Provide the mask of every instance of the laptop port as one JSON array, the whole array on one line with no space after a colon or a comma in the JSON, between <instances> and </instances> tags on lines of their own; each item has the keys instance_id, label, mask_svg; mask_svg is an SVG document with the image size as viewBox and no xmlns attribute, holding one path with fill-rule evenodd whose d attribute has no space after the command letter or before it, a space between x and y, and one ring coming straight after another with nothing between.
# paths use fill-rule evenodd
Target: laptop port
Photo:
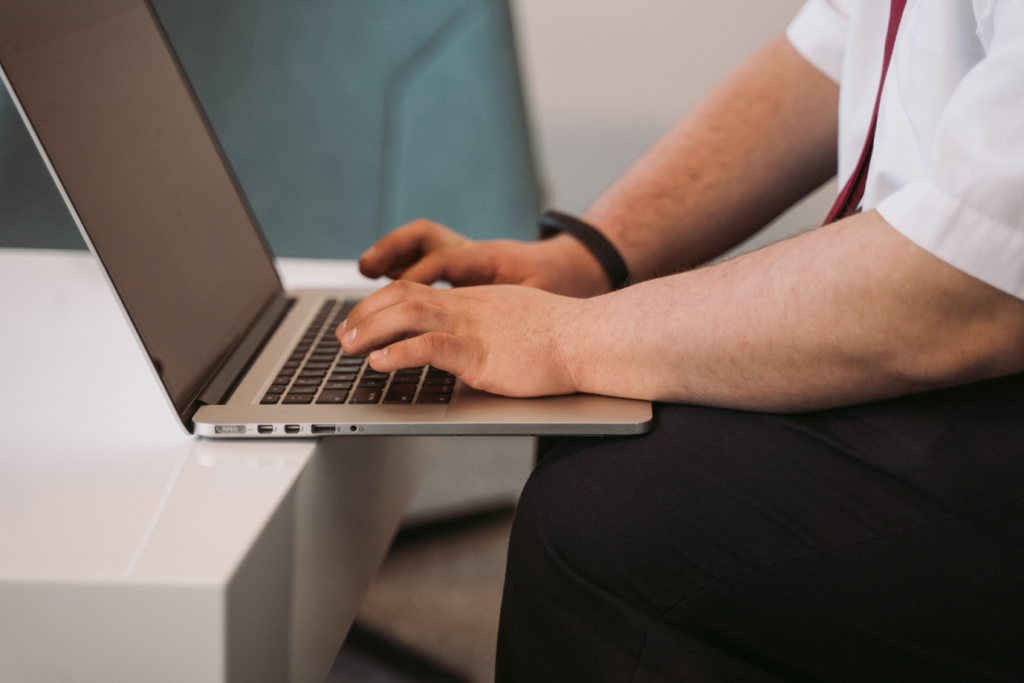
<instances>
[{"instance_id":1,"label":"laptop port","mask_svg":"<svg viewBox=\"0 0 1024 683\"><path fill-rule=\"evenodd\" d=\"M246 431L245 425L215 425L215 433L219 435L244 435Z\"/></svg>"},{"instance_id":2,"label":"laptop port","mask_svg":"<svg viewBox=\"0 0 1024 683\"><path fill-rule=\"evenodd\" d=\"M300 431L300 425L285 425L284 429L287 434L298 434Z\"/></svg>"},{"instance_id":3,"label":"laptop port","mask_svg":"<svg viewBox=\"0 0 1024 683\"><path fill-rule=\"evenodd\" d=\"M329 434L336 434L336 429L335 425L321 425L313 424L311 430L312 434L316 435Z\"/></svg>"},{"instance_id":4,"label":"laptop port","mask_svg":"<svg viewBox=\"0 0 1024 683\"><path fill-rule=\"evenodd\" d=\"M271 425L259 425L257 429L259 434L270 434L274 432L274 427Z\"/></svg>"}]
</instances>

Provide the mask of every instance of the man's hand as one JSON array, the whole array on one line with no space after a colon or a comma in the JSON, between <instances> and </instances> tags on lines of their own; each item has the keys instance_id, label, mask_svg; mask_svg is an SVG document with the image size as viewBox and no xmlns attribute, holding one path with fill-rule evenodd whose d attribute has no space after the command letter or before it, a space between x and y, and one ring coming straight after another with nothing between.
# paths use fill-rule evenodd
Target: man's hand
<instances>
[{"instance_id":1,"label":"man's hand","mask_svg":"<svg viewBox=\"0 0 1024 683\"><path fill-rule=\"evenodd\" d=\"M635 283L697 266L719 255L763 227L786 208L835 174L838 86L813 67L782 37L755 55L678 124L593 205L583 217L618 248ZM475 242L432 222L420 219L384 237L359 260L362 273L371 278L384 276L427 284L443 279L456 286L519 284L573 297L588 297L608 292L612 286L596 258L574 238L563 234L536 244L507 241Z\"/></svg>"},{"instance_id":2,"label":"man's hand","mask_svg":"<svg viewBox=\"0 0 1024 683\"><path fill-rule=\"evenodd\" d=\"M444 280L457 287L496 284L522 285L569 296L586 297L609 291L610 284L599 263L577 240L565 234L542 242L525 243L508 240L476 242L436 223L420 219L398 229L381 239L359 259L361 273L373 279L383 276L424 284Z\"/></svg>"},{"instance_id":3,"label":"man's hand","mask_svg":"<svg viewBox=\"0 0 1024 683\"><path fill-rule=\"evenodd\" d=\"M380 371L430 364L452 372L472 386L508 396L532 396L567 393L573 391L762 411L805 411L854 404L1024 371L1024 303L950 266L903 237L872 210L744 256L710 267L643 283L606 295L584 300L561 297L529 288L503 286L440 290L405 282L392 284L355 307L340 335L347 353L382 352L371 356L371 366Z\"/></svg>"},{"instance_id":4,"label":"man's hand","mask_svg":"<svg viewBox=\"0 0 1024 683\"><path fill-rule=\"evenodd\" d=\"M453 373L470 386L493 393L521 397L572 393L576 391L567 364L569 332L586 302L518 286L471 287L448 290L439 290L405 281L397 281L370 296L354 308L337 334L346 352L359 355L371 352L370 363L375 370L384 372L428 364Z\"/></svg>"}]
</instances>

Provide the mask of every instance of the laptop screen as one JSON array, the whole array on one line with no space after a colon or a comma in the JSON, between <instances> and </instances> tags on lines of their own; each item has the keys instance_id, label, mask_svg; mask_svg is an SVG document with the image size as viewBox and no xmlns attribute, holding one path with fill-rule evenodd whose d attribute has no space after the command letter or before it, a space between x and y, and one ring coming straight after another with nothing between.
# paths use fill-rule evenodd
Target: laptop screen
<instances>
[{"instance_id":1,"label":"laptop screen","mask_svg":"<svg viewBox=\"0 0 1024 683\"><path fill-rule=\"evenodd\" d=\"M146 0L0 0L0 61L10 81L179 413L183 413L196 397L202 385L281 287L264 240ZM74 329L68 329L67 342L74 345Z\"/></svg>"}]
</instances>

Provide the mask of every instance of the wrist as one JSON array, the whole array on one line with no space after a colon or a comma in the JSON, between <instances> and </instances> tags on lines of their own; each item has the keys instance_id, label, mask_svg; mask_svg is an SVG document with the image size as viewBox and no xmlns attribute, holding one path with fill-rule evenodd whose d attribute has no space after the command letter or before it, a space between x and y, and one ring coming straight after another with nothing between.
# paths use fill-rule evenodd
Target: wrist
<instances>
[{"instance_id":1,"label":"wrist","mask_svg":"<svg viewBox=\"0 0 1024 683\"><path fill-rule=\"evenodd\" d=\"M611 289L616 290L625 287L629 282L629 271L617 247L596 227L574 216L553 210L547 210L540 216L539 224L543 241L558 235L569 235L590 255L591 259L586 259L587 264L595 261L600 266Z\"/></svg>"},{"instance_id":2,"label":"wrist","mask_svg":"<svg viewBox=\"0 0 1024 683\"><path fill-rule=\"evenodd\" d=\"M569 389L568 393L580 393L584 384L587 367L584 350L586 346L585 339L588 332L589 315L599 299L593 298L563 300L566 306L557 315L550 328L553 333L550 338L554 357L557 358L563 378Z\"/></svg>"},{"instance_id":3,"label":"wrist","mask_svg":"<svg viewBox=\"0 0 1024 683\"><path fill-rule=\"evenodd\" d=\"M609 292L612 288L604 269L598 259L577 239L568 233L561 233L537 243L537 247L543 250L549 263L548 270L558 282L552 290L558 293L579 298L586 298L600 295Z\"/></svg>"}]
</instances>

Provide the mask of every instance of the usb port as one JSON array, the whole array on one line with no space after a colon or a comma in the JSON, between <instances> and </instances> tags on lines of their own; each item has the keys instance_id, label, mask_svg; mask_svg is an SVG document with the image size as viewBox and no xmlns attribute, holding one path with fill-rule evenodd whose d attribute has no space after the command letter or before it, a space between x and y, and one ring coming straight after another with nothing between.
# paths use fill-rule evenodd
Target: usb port
<instances>
[{"instance_id":1,"label":"usb port","mask_svg":"<svg viewBox=\"0 0 1024 683\"><path fill-rule=\"evenodd\" d=\"M287 434L298 434L300 431L300 425L285 425L284 429Z\"/></svg>"},{"instance_id":2,"label":"usb port","mask_svg":"<svg viewBox=\"0 0 1024 683\"><path fill-rule=\"evenodd\" d=\"M319 425L313 424L311 430L312 434L316 435L329 434L336 434L336 425Z\"/></svg>"},{"instance_id":3,"label":"usb port","mask_svg":"<svg viewBox=\"0 0 1024 683\"><path fill-rule=\"evenodd\" d=\"M259 434L270 434L274 432L274 427L271 425L259 425L257 429Z\"/></svg>"}]
</instances>

